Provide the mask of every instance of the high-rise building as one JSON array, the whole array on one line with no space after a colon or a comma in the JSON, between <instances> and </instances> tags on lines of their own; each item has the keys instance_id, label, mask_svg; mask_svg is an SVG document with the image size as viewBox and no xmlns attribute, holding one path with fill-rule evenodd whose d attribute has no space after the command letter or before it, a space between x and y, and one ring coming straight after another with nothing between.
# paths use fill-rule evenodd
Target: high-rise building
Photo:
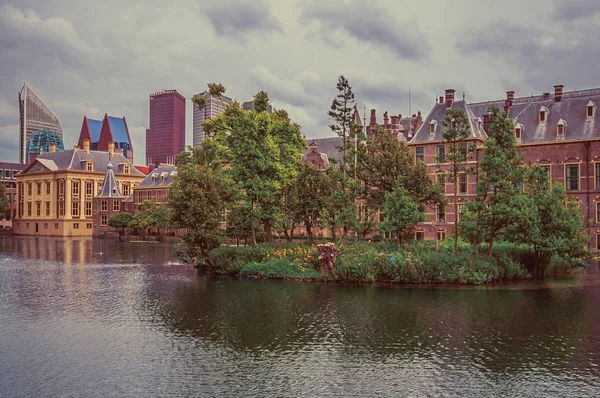
<instances>
[{"instance_id":1,"label":"high-rise building","mask_svg":"<svg viewBox=\"0 0 600 398\"><path fill-rule=\"evenodd\" d=\"M205 120L214 118L223 112L228 104L232 101L231 98L224 96L216 97L212 98L209 92L205 92L198 94L206 97L206 104L204 108L201 109L194 103L193 120L193 146L198 146L205 137L205 133L202 129L201 123Z\"/></svg>"},{"instance_id":2,"label":"high-rise building","mask_svg":"<svg viewBox=\"0 0 600 398\"><path fill-rule=\"evenodd\" d=\"M54 114L41 100L25 82L23 87L18 95L19 102L20 116L19 124L20 128L19 139L19 163L29 163L29 159L27 151L27 146L31 137L35 132L46 129L57 134L60 139L63 139L63 130Z\"/></svg>"},{"instance_id":3,"label":"high-rise building","mask_svg":"<svg viewBox=\"0 0 600 398\"><path fill-rule=\"evenodd\" d=\"M248 111L254 110L253 109L253 101L247 101L242 104L242 109ZM272 112L272 106L270 103L268 106L267 112L271 114Z\"/></svg>"},{"instance_id":4,"label":"high-rise building","mask_svg":"<svg viewBox=\"0 0 600 398\"><path fill-rule=\"evenodd\" d=\"M183 151L185 146L185 98L175 90L165 90L150 95L149 127L146 131L146 164L165 163L174 164L177 154Z\"/></svg>"}]
</instances>

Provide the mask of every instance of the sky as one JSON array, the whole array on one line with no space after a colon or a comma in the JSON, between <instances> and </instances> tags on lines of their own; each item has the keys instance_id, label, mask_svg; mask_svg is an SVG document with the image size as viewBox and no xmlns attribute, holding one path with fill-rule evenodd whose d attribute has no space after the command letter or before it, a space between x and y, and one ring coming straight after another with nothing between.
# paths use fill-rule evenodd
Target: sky
<instances>
[{"instance_id":1,"label":"sky","mask_svg":"<svg viewBox=\"0 0 600 398\"><path fill-rule=\"evenodd\" d=\"M105 115L126 116L133 142L136 164L145 164L145 131L148 126L149 94L164 89L176 89L187 99L186 143L192 144L192 95L205 90L209 82L220 82L227 88L226 95L241 102L250 100L257 91L267 90L274 108L285 108L307 138L332 137L327 112L336 93L337 78L342 74L351 82L359 110L376 108L379 122L384 112L406 115L422 111L424 118L447 87L455 89L457 99L463 96L470 102L503 99L507 90L516 90L516 97L553 91L553 84L565 84L565 91L600 87L600 7L597 0L453 0L404 1L400 0L319 0L179 0L175 1L0 0L0 161L18 161L18 94L25 80L57 116L63 128L66 149L76 143L84 116L100 119Z\"/></svg>"}]
</instances>

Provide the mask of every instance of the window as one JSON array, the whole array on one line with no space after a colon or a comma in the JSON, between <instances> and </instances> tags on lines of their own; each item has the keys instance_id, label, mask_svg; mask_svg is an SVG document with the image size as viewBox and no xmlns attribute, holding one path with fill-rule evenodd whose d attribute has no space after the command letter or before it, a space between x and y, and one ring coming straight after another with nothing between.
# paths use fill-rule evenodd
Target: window
<instances>
[{"instance_id":1,"label":"window","mask_svg":"<svg viewBox=\"0 0 600 398\"><path fill-rule=\"evenodd\" d=\"M108 211L108 201L106 200L101 200L101 211Z\"/></svg>"},{"instance_id":2,"label":"window","mask_svg":"<svg viewBox=\"0 0 600 398\"><path fill-rule=\"evenodd\" d=\"M565 133L566 123L565 121L561 119L558 123L557 126L557 136L564 136Z\"/></svg>"},{"instance_id":3,"label":"window","mask_svg":"<svg viewBox=\"0 0 600 398\"><path fill-rule=\"evenodd\" d=\"M86 202L85 205L85 216L92 216L92 203L90 202Z\"/></svg>"},{"instance_id":4,"label":"window","mask_svg":"<svg viewBox=\"0 0 600 398\"><path fill-rule=\"evenodd\" d=\"M120 202L117 200L113 200L113 211L115 212L119 212L120 208Z\"/></svg>"},{"instance_id":5,"label":"window","mask_svg":"<svg viewBox=\"0 0 600 398\"><path fill-rule=\"evenodd\" d=\"M9 193L7 194L6 195L6 203L11 203L11 194Z\"/></svg>"},{"instance_id":6,"label":"window","mask_svg":"<svg viewBox=\"0 0 600 398\"><path fill-rule=\"evenodd\" d=\"M41 188L42 184L41 182L37 182L36 185L36 193L39 197L41 194Z\"/></svg>"},{"instance_id":7,"label":"window","mask_svg":"<svg viewBox=\"0 0 600 398\"><path fill-rule=\"evenodd\" d=\"M32 182L28 183L28 196L32 196L32 183L30 183Z\"/></svg>"},{"instance_id":8,"label":"window","mask_svg":"<svg viewBox=\"0 0 600 398\"><path fill-rule=\"evenodd\" d=\"M130 166L127 164L125 164L124 167L124 173L128 174L129 172L130 174Z\"/></svg>"},{"instance_id":9,"label":"window","mask_svg":"<svg viewBox=\"0 0 600 398\"><path fill-rule=\"evenodd\" d=\"M79 223L74 223L73 226L74 229L79 229Z\"/></svg>"},{"instance_id":10,"label":"window","mask_svg":"<svg viewBox=\"0 0 600 398\"><path fill-rule=\"evenodd\" d=\"M567 191L575 191L579 190L579 164L566 164L565 167L565 185Z\"/></svg>"},{"instance_id":11,"label":"window","mask_svg":"<svg viewBox=\"0 0 600 398\"><path fill-rule=\"evenodd\" d=\"M425 235L424 231L416 231L415 234L415 240L419 241L424 240L425 236Z\"/></svg>"},{"instance_id":12,"label":"window","mask_svg":"<svg viewBox=\"0 0 600 398\"><path fill-rule=\"evenodd\" d=\"M130 185L128 184L124 184L123 187L123 196L129 196L130 194Z\"/></svg>"},{"instance_id":13,"label":"window","mask_svg":"<svg viewBox=\"0 0 600 398\"><path fill-rule=\"evenodd\" d=\"M74 181L72 184L72 192L73 196L79 196L80 187L80 183Z\"/></svg>"},{"instance_id":14,"label":"window","mask_svg":"<svg viewBox=\"0 0 600 398\"><path fill-rule=\"evenodd\" d=\"M72 202L72 216L75 217L79 217L80 211L80 203L78 202Z\"/></svg>"},{"instance_id":15,"label":"window","mask_svg":"<svg viewBox=\"0 0 600 398\"><path fill-rule=\"evenodd\" d=\"M541 110L539 113L539 122L541 123L545 123L546 119L546 112L545 110Z\"/></svg>"},{"instance_id":16,"label":"window","mask_svg":"<svg viewBox=\"0 0 600 398\"><path fill-rule=\"evenodd\" d=\"M92 229L92 223L87 223L86 226L87 229Z\"/></svg>"},{"instance_id":17,"label":"window","mask_svg":"<svg viewBox=\"0 0 600 398\"><path fill-rule=\"evenodd\" d=\"M142 192L139 192L138 190L137 195L137 203L142 203L143 199L142 201Z\"/></svg>"},{"instance_id":18,"label":"window","mask_svg":"<svg viewBox=\"0 0 600 398\"><path fill-rule=\"evenodd\" d=\"M416 147L416 160L424 162L424 147Z\"/></svg>"},{"instance_id":19,"label":"window","mask_svg":"<svg viewBox=\"0 0 600 398\"><path fill-rule=\"evenodd\" d=\"M596 202L596 221L597 223L600 222L600 202Z\"/></svg>"},{"instance_id":20,"label":"window","mask_svg":"<svg viewBox=\"0 0 600 398\"><path fill-rule=\"evenodd\" d=\"M59 194L60 196L64 195L64 181L59 181Z\"/></svg>"},{"instance_id":21,"label":"window","mask_svg":"<svg viewBox=\"0 0 600 398\"><path fill-rule=\"evenodd\" d=\"M430 123L430 134L434 134L436 129L437 122L435 120Z\"/></svg>"},{"instance_id":22,"label":"window","mask_svg":"<svg viewBox=\"0 0 600 398\"><path fill-rule=\"evenodd\" d=\"M87 161L86 164L86 171L93 171L93 162L91 161Z\"/></svg>"},{"instance_id":23,"label":"window","mask_svg":"<svg viewBox=\"0 0 600 398\"><path fill-rule=\"evenodd\" d=\"M595 188L596 190L600 190L600 161L599 163L595 163Z\"/></svg>"},{"instance_id":24,"label":"window","mask_svg":"<svg viewBox=\"0 0 600 398\"><path fill-rule=\"evenodd\" d=\"M108 219L107 215L103 214L102 216L101 214L101 226L107 226L108 224Z\"/></svg>"},{"instance_id":25,"label":"window","mask_svg":"<svg viewBox=\"0 0 600 398\"><path fill-rule=\"evenodd\" d=\"M36 202L36 216L41 216L41 204L40 202Z\"/></svg>"},{"instance_id":26,"label":"window","mask_svg":"<svg viewBox=\"0 0 600 398\"><path fill-rule=\"evenodd\" d=\"M93 182L86 182L86 197L92 197L93 193Z\"/></svg>"},{"instance_id":27,"label":"window","mask_svg":"<svg viewBox=\"0 0 600 398\"><path fill-rule=\"evenodd\" d=\"M151 200L151 191L147 191L146 194L147 200Z\"/></svg>"},{"instance_id":28,"label":"window","mask_svg":"<svg viewBox=\"0 0 600 398\"><path fill-rule=\"evenodd\" d=\"M50 195L51 193L51 181L47 181L46 184L46 195Z\"/></svg>"},{"instance_id":29,"label":"window","mask_svg":"<svg viewBox=\"0 0 600 398\"><path fill-rule=\"evenodd\" d=\"M436 234L436 238L438 241L442 241L446 239L446 231L437 231Z\"/></svg>"},{"instance_id":30,"label":"window","mask_svg":"<svg viewBox=\"0 0 600 398\"><path fill-rule=\"evenodd\" d=\"M466 194L467 192L467 174L465 173L460 173L458 176L458 190L460 194Z\"/></svg>"},{"instance_id":31,"label":"window","mask_svg":"<svg viewBox=\"0 0 600 398\"><path fill-rule=\"evenodd\" d=\"M438 205L437 208L437 221L442 221L442 223L445 219L445 206L443 205Z\"/></svg>"},{"instance_id":32,"label":"window","mask_svg":"<svg viewBox=\"0 0 600 398\"><path fill-rule=\"evenodd\" d=\"M442 192L446 193L445 192L445 174L441 173L440 173L438 174L437 175L437 181L441 188Z\"/></svg>"},{"instance_id":33,"label":"window","mask_svg":"<svg viewBox=\"0 0 600 398\"><path fill-rule=\"evenodd\" d=\"M440 163L444 163L445 161L445 145L438 145L436 149L437 159L438 162Z\"/></svg>"},{"instance_id":34,"label":"window","mask_svg":"<svg viewBox=\"0 0 600 398\"><path fill-rule=\"evenodd\" d=\"M522 129L519 127L515 129L515 139L517 139L517 140L522 138Z\"/></svg>"},{"instance_id":35,"label":"window","mask_svg":"<svg viewBox=\"0 0 600 398\"><path fill-rule=\"evenodd\" d=\"M29 202L27 204L27 215L30 216L32 215L32 204L33 203Z\"/></svg>"},{"instance_id":36,"label":"window","mask_svg":"<svg viewBox=\"0 0 600 398\"><path fill-rule=\"evenodd\" d=\"M45 214L46 216L50 216L50 212L51 206L50 202L46 202L45 205Z\"/></svg>"},{"instance_id":37,"label":"window","mask_svg":"<svg viewBox=\"0 0 600 398\"><path fill-rule=\"evenodd\" d=\"M466 143L462 143L461 145L460 143L459 149L460 153L465 160L467 160L468 154L468 147Z\"/></svg>"},{"instance_id":38,"label":"window","mask_svg":"<svg viewBox=\"0 0 600 398\"><path fill-rule=\"evenodd\" d=\"M59 216L64 216L65 214L65 209L64 202L59 202Z\"/></svg>"},{"instance_id":39,"label":"window","mask_svg":"<svg viewBox=\"0 0 600 398\"><path fill-rule=\"evenodd\" d=\"M596 105L590 100L587 105L586 110L586 115L589 119L590 118L594 117Z\"/></svg>"},{"instance_id":40,"label":"window","mask_svg":"<svg viewBox=\"0 0 600 398\"><path fill-rule=\"evenodd\" d=\"M466 208L466 204L464 203L460 203L458 207L458 221L461 220L464 214L465 208Z\"/></svg>"}]
</instances>

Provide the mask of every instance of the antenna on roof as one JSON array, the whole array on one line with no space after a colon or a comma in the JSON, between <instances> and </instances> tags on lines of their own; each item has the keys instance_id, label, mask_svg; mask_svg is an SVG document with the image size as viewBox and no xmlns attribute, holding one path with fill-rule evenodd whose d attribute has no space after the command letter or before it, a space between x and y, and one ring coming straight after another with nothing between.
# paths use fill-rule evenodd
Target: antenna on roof
<instances>
[{"instance_id":1,"label":"antenna on roof","mask_svg":"<svg viewBox=\"0 0 600 398\"><path fill-rule=\"evenodd\" d=\"M411 102L411 87L409 83L409 130L408 128L409 132L410 132L412 125L412 119Z\"/></svg>"},{"instance_id":2,"label":"antenna on roof","mask_svg":"<svg viewBox=\"0 0 600 398\"><path fill-rule=\"evenodd\" d=\"M465 93L463 90L463 101L465 101Z\"/></svg>"}]
</instances>

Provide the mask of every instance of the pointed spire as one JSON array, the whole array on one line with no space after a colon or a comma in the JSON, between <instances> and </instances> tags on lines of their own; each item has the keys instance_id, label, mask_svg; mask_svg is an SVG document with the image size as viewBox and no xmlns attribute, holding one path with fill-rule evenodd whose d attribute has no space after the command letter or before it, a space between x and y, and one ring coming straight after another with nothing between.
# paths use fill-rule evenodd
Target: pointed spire
<instances>
[{"instance_id":1,"label":"pointed spire","mask_svg":"<svg viewBox=\"0 0 600 398\"><path fill-rule=\"evenodd\" d=\"M113 166L110 162L107 166L107 171L103 182L100 188L100 194L96 197L116 197L120 198L123 197L120 191L119 186L116 180L113 169Z\"/></svg>"}]
</instances>

